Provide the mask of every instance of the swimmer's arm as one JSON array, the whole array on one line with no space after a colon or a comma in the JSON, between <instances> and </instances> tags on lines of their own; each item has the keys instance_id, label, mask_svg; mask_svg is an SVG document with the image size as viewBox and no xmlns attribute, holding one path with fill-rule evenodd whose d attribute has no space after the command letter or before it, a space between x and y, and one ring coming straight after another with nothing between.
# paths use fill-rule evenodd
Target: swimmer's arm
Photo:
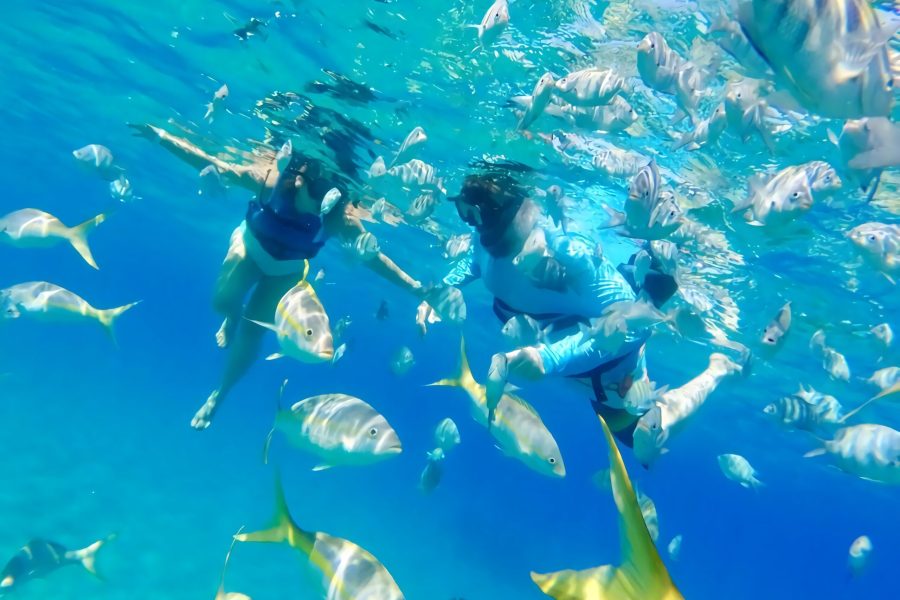
<instances>
[{"instance_id":1,"label":"swimmer's arm","mask_svg":"<svg viewBox=\"0 0 900 600\"><path fill-rule=\"evenodd\" d=\"M217 156L212 155L185 138L179 137L153 125L130 125L146 138L159 142L162 147L183 161L199 170L211 164L215 166L223 177L230 183L255 192L265 183L259 169L253 166L236 164L226 161Z\"/></svg>"}]
</instances>

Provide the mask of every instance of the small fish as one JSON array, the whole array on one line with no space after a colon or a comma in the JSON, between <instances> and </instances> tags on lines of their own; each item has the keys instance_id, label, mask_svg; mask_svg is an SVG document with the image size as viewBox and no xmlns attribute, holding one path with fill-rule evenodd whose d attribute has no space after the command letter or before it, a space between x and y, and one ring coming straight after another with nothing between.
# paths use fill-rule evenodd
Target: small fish
<instances>
[{"instance_id":1,"label":"small fish","mask_svg":"<svg viewBox=\"0 0 900 600\"><path fill-rule=\"evenodd\" d=\"M763 344L774 347L779 346L790 328L791 322L791 302L787 302L779 311L773 320L768 324L763 333L761 340Z\"/></svg>"},{"instance_id":2,"label":"small fish","mask_svg":"<svg viewBox=\"0 0 900 600\"><path fill-rule=\"evenodd\" d=\"M105 221L106 215L100 214L74 227L67 227L53 215L36 209L21 209L0 217L0 240L16 247L50 247L66 241L70 244L89 266L99 270L88 244L88 235L99 225Z\"/></svg>"},{"instance_id":3,"label":"small fish","mask_svg":"<svg viewBox=\"0 0 900 600\"><path fill-rule=\"evenodd\" d=\"M266 360L274 360L287 356L305 363L317 363L331 361L334 357L334 343L328 316L312 285L307 280L309 264L306 260L303 278L280 299L276 308L273 324L256 321L252 322L276 333L281 352L269 356Z\"/></svg>"},{"instance_id":4,"label":"small fish","mask_svg":"<svg viewBox=\"0 0 900 600\"><path fill-rule=\"evenodd\" d=\"M230 558L237 539L233 539L230 547L226 555L222 571L220 577L220 583L214 600L252 600L250 597L244 594L236 592L225 592L225 576ZM243 527L235 534L238 535L242 533Z\"/></svg>"},{"instance_id":5,"label":"small fish","mask_svg":"<svg viewBox=\"0 0 900 600\"><path fill-rule=\"evenodd\" d=\"M874 372L867 382L878 387L882 392L900 383L900 367L893 366L880 369Z\"/></svg>"},{"instance_id":6,"label":"small fish","mask_svg":"<svg viewBox=\"0 0 900 600\"><path fill-rule=\"evenodd\" d=\"M460 324L466 320L467 310L462 291L454 286L438 285L432 287L424 293L424 298L432 312L426 315L428 322L435 322L434 317L438 320L446 320L455 324Z\"/></svg>"},{"instance_id":7,"label":"small fish","mask_svg":"<svg viewBox=\"0 0 900 600\"><path fill-rule=\"evenodd\" d=\"M377 238L370 232L362 232L356 239L354 243L354 249L358 257L362 260L367 262L377 257L380 253L380 247Z\"/></svg>"},{"instance_id":8,"label":"small fish","mask_svg":"<svg viewBox=\"0 0 900 600\"><path fill-rule=\"evenodd\" d=\"M461 440L457 426L453 420L449 418L444 418L437 426L434 433L434 438L437 448L441 449L445 454L456 446L460 444Z\"/></svg>"},{"instance_id":9,"label":"small fish","mask_svg":"<svg viewBox=\"0 0 900 600\"><path fill-rule=\"evenodd\" d=\"M391 164L391 167L401 162L404 162L413 157L413 151L416 147L425 142L428 138L424 130L421 126L416 126L406 137L400 147Z\"/></svg>"},{"instance_id":10,"label":"small fish","mask_svg":"<svg viewBox=\"0 0 900 600\"><path fill-rule=\"evenodd\" d=\"M81 297L68 290L47 282L30 282L19 284L0 290L0 310L2 310L2 318L11 319L26 315L39 320L58 321L72 321L89 320L99 323L113 340L115 339L113 327L116 320L124 313L139 303L137 302L110 309L96 309Z\"/></svg>"},{"instance_id":11,"label":"small fish","mask_svg":"<svg viewBox=\"0 0 900 600\"><path fill-rule=\"evenodd\" d=\"M897 143L895 139L897 128L889 119L882 117L846 120L839 136L829 130L828 139L839 149L845 172L856 181L863 192L867 194L867 200L871 201L876 194L884 168L880 164L886 162L892 162L891 157Z\"/></svg>"},{"instance_id":12,"label":"small fish","mask_svg":"<svg viewBox=\"0 0 900 600\"><path fill-rule=\"evenodd\" d=\"M336 348L335 348L333 357L331 361L332 364L336 364L343 356L346 351L347 347L347 343L342 343Z\"/></svg>"},{"instance_id":13,"label":"small fish","mask_svg":"<svg viewBox=\"0 0 900 600\"><path fill-rule=\"evenodd\" d=\"M609 147L593 155L591 162L594 169L611 177L623 178L636 175L640 170L649 164L650 160L645 156L636 152L615 147ZM610 209L604 205L604 209L609 212Z\"/></svg>"},{"instance_id":14,"label":"small fish","mask_svg":"<svg viewBox=\"0 0 900 600\"><path fill-rule=\"evenodd\" d=\"M420 476L419 487L422 492L426 494L433 492L439 484L443 476L443 464L445 456L440 447L427 453L427 461L426 466Z\"/></svg>"},{"instance_id":15,"label":"small fish","mask_svg":"<svg viewBox=\"0 0 900 600\"><path fill-rule=\"evenodd\" d=\"M870 332L885 348L889 348L891 346L893 339L893 332L889 324L885 322L877 325L871 328Z\"/></svg>"},{"instance_id":16,"label":"small fish","mask_svg":"<svg viewBox=\"0 0 900 600\"><path fill-rule=\"evenodd\" d=\"M826 344L824 331L820 329L815 332L812 337L810 343L810 348L819 351L822 357L823 367L829 374L834 379L849 381L850 377L850 371L844 355L838 352L833 348Z\"/></svg>"},{"instance_id":17,"label":"small fish","mask_svg":"<svg viewBox=\"0 0 900 600\"><path fill-rule=\"evenodd\" d=\"M445 259L454 260L465 254L469 253L472 247L472 234L462 234L460 235L454 235L447 239L443 246L443 256Z\"/></svg>"},{"instance_id":18,"label":"small fish","mask_svg":"<svg viewBox=\"0 0 900 600\"><path fill-rule=\"evenodd\" d=\"M314 278L314 282L316 282L323 281L326 277L326 273L324 269L325 268L320 268L317 272Z\"/></svg>"},{"instance_id":19,"label":"small fish","mask_svg":"<svg viewBox=\"0 0 900 600\"><path fill-rule=\"evenodd\" d=\"M214 119L216 112L228 97L229 91L227 84L223 84L214 94L211 102L206 105L206 111L204 118L208 123L212 123Z\"/></svg>"},{"instance_id":20,"label":"small fish","mask_svg":"<svg viewBox=\"0 0 900 600\"><path fill-rule=\"evenodd\" d=\"M683 134L671 149L676 150L682 147L686 147L690 151L696 150L707 145L715 144L727 127L727 122L724 103L717 106L709 117L700 122L691 130Z\"/></svg>"},{"instance_id":21,"label":"small fish","mask_svg":"<svg viewBox=\"0 0 900 600\"><path fill-rule=\"evenodd\" d=\"M271 437L277 432L283 434L289 443L297 448L315 455L321 462L314 470L323 470L334 466L369 465L402 453L402 445L396 432L384 417L369 404L358 398L344 394L333 393L309 397L296 403L287 410L279 409L267 442L265 454L267 458Z\"/></svg>"},{"instance_id":22,"label":"small fish","mask_svg":"<svg viewBox=\"0 0 900 600\"><path fill-rule=\"evenodd\" d=\"M869 222L854 227L847 233L847 237L862 253L868 259L882 272L889 281L894 282L892 275L900 269L900 225L874 222Z\"/></svg>"},{"instance_id":23,"label":"small fish","mask_svg":"<svg viewBox=\"0 0 900 600\"><path fill-rule=\"evenodd\" d=\"M607 565L579 571L567 570L545 574L531 573L531 578L543 593L557 600L680 600L684 598L673 582L660 557L646 525L638 499L612 434L605 421L599 417L609 449L610 475L613 496L619 516L618 520L621 564L617 567Z\"/></svg>"},{"instance_id":24,"label":"small fish","mask_svg":"<svg viewBox=\"0 0 900 600\"><path fill-rule=\"evenodd\" d=\"M520 131L528 129L544 111L552 99L552 94L555 87L555 79L551 73L545 72L538 80L532 92L530 101L526 109L522 115L517 127Z\"/></svg>"},{"instance_id":25,"label":"small fish","mask_svg":"<svg viewBox=\"0 0 900 600\"><path fill-rule=\"evenodd\" d=\"M131 183L124 175L121 175L109 184L110 195L112 199L125 203L134 199L133 189Z\"/></svg>"},{"instance_id":26,"label":"small fish","mask_svg":"<svg viewBox=\"0 0 900 600\"><path fill-rule=\"evenodd\" d=\"M387 169L386 173L397 178L405 185L410 187L415 186L422 188L431 189L443 193L447 193L443 186L442 179L438 177L434 167L416 158L409 160L409 161Z\"/></svg>"},{"instance_id":27,"label":"small fish","mask_svg":"<svg viewBox=\"0 0 900 600\"><path fill-rule=\"evenodd\" d=\"M342 194L340 190L336 188L332 188L327 191L322 200L320 211L321 216L329 214L334 207L339 203L342 197Z\"/></svg>"},{"instance_id":28,"label":"small fish","mask_svg":"<svg viewBox=\"0 0 900 600\"><path fill-rule=\"evenodd\" d=\"M728 129L740 137L742 141L746 142L756 133L770 151L774 153L775 147L774 141L775 127L772 122L774 118L774 111L760 95L759 84L754 80L737 80L727 84L724 104Z\"/></svg>"},{"instance_id":29,"label":"small fish","mask_svg":"<svg viewBox=\"0 0 900 600\"><path fill-rule=\"evenodd\" d=\"M817 196L830 194L840 189L843 183L829 164L822 161L812 161L799 165L786 167L772 176L758 174L748 179L748 197L743 201L735 204L733 211L748 209L744 217L748 221L765 225L779 225L790 221L811 208Z\"/></svg>"},{"instance_id":30,"label":"small fish","mask_svg":"<svg viewBox=\"0 0 900 600\"><path fill-rule=\"evenodd\" d=\"M655 90L675 97L676 103L679 107L679 112L673 120L677 121L684 115L690 116L692 120L699 102L704 81L699 68L682 57L669 46L663 36L657 32L651 32L644 37L638 45L637 66L639 74L646 85Z\"/></svg>"},{"instance_id":31,"label":"small fish","mask_svg":"<svg viewBox=\"0 0 900 600\"><path fill-rule=\"evenodd\" d=\"M437 201L433 193L427 192L418 196L414 199L406 213L408 221L412 223L417 223L425 220L429 218L437 207Z\"/></svg>"},{"instance_id":32,"label":"small fish","mask_svg":"<svg viewBox=\"0 0 900 600\"><path fill-rule=\"evenodd\" d=\"M347 328L353 323L349 315L345 315L338 320L333 330L333 337L337 339L342 338Z\"/></svg>"},{"instance_id":33,"label":"small fish","mask_svg":"<svg viewBox=\"0 0 900 600\"><path fill-rule=\"evenodd\" d=\"M638 120L638 114L626 100L620 96L615 96L608 105L585 108L569 105L563 107L563 113L571 122L574 126L591 131L603 133L618 133L624 131Z\"/></svg>"},{"instance_id":34,"label":"small fish","mask_svg":"<svg viewBox=\"0 0 900 600\"><path fill-rule=\"evenodd\" d=\"M625 81L614 69L589 68L570 73L556 81L554 85L554 91L561 98L573 106L589 107L607 105L624 89Z\"/></svg>"},{"instance_id":35,"label":"small fish","mask_svg":"<svg viewBox=\"0 0 900 600\"><path fill-rule=\"evenodd\" d=\"M490 46L499 36L508 25L510 20L509 9L507 0L496 0L489 8L484 15L480 24L468 26L476 29L479 41L482 47Z\"/></svg>"},{"instance_id":36,"label":"small fish","mask_svg":"<svg viewBox=\"0 0 900 600\"><path fill-rule=\"evenodd\" d=\"M649 534L654 543L657 541L659 534L659 523L657 510L655 504L651 498L639 490L636 490L637 498L641 511L644 520Z\"/></svg>"},{"instance_id":37,"label":"small fish","mask_svg":"<svg viewBox=\"0 0 900 600\"><path fill-rule=\"evenodd\" d=\"M619 213L603 205L611 217L608 227L617 227L619 235L646 240L656 240L668 237L682 226L682 211L674 195L661 194L661 182L658 168L655 161L651 161L634 176L629 188L624 213Z\"/></svg>"},{"instance_id":38,"label":"small fish","mask_svg":"<svg viewBox=\"0 0 900 600\"><path fill-rule=\"evenodd\" d=\"M220 199L225 197L227 189L217 168L213 165L208 165L199 172L200 183L198 189L198 195L205 195L214 199Z\"/></svg>"},{"instance_id":39,"label":"small fish","mask_svg":"<svg viewBox=\"0 0 900 600\"><path fill-rule=\"evenodd\" d=\"M516 347L533 346L542 342L545 338L545 332L541 329L540 324L530 316L523 314L512 316L501 328L501 334Z\"/></svg>"},{"instance_id":40,"label":"small fish","mask_svg":"<svg viewBox=\"0 0 900 600\"><path fill-rule=\"evenodd\" d=\"M748 74L754 77L763 77L770 73L769 67L753 47L742 30L738 22L729 18L723 7L719 6L717 17L711 23L708 31L711 37L743 67Z\"/></svg>"},{"instance_id":41,"label":"small fish","mask_svg":"<svg viewBox=\"0 0 900 600\"><path fill-rule=\"evenodd\" d=\"M332 599L353 599L404 600L403 594L388 571L372 554L350 541L317 531L308 531L300 528L291 516L280 481L276 479L274 527L256 532L239 534L234 537L239 542L285 543L305 556L310 567L322 575L316 579L316 589L309 592Z\"/></svg>"},{"instance_id":42,"label":"small fish","mask_svg":"<svg viewBox=\"0 0 900 600\"><path fill-rule=\"evenodd\" d=\"M115 164L113 154L107 147L97 144L90 144L72 152L73 155L80 165L95 172L102 178L107 181L113 181L121 174L122 169Z\"/></svg>"},{"instance_id":43,"label":"small fish","mask_svg":"<svg viewBox=\"0 0 900 600\"><path fill-rule=\"evenodd\" d=\"M259 36L264 40L268 37L263 30L268 24L264 21L255 17L251 17L247 22L242 24L239 20L224 12L224 16L233 24L239 26L232 33L241 41L247 41L250 37Z\"/></svg>"},{"instance_id":44,"label":"small fish","mask_svg":"<svg viewBox=\"0 0 900 600\"><path fill-rule=\"evenodd\" d=\"M718 456L718 463L723 474L729 479L738 483L743 487L757 489L764 484L757 478L757 473L744 456L733 454L723 454Z\"/></svg>"},{"instance_id":45,"label":"small fish","mask_svg":"<svg viewBox=\"0 0 900 600\"><path fill-rule=\"evenodd\" d=\"M650 381L646 376L633 382L626 393L623 399L624 408L632 415L640 416L646 413L661 397L668 390L668 385L657 388L655 382Z\"/></svg>"},{"instance_id":46,"label":"small fish","mask_svg":"<svg viewBox=\"0 0 900 600\"><path fill-rule=\"evenodd\" d=\"M668 545L667 549L670 559L674 561L677 561L680 555L680 551L683 537L680 533L679 535L674 536Z\"/></svg>"},{"instance_id":47,"label":"small fish","mask_svg":"<svg viewBox=\"0 0 900 600\"><path fill-rule=\"evenodd\" d=\"M550 254L544 229L540 227L535 227L530 233L523 244L522 249L512 260L512 264L528 272L532 271L538 263L540 259Z\"/></svg>"},{"instance_id":48,"label":"small fish","mask_svg":"<svg viewBox=\"0 0 900 600\"><path fill-rule=\"evenodd\" d=\"M111 536L103 540L99 540L80 550L68 550L58 543L42 539L33 539L8 561L0 576L0 594L6 594L17 590L23 585L32 579L45 577L54 571L67 565L80 564L90 573L99 577L95 565L96 555L100 548L115 536Z\"/></svg>"},{"instance_id":49,"label":"small fish","mask_svg":"<svg viewBox=\"0 0 900 600\"><path fill-rule=\"evenodd\" d=\"M900 432L884 425L870 424L862 424L841 429L836 432L833 439L824 442L823 447L806 453L804 457L813 457L828 453L840 469L846 472L869 480L893 484L900 484Z\"/></svg>"},{"instance_id":50,"label":"small fish","mask_svg":"<svg viewBox=\"0 0 900 600\"><path fill-rule=\"evenodd\" d=\"M869 556L873 548L872 542L868 536L863 535L855 539L850 546L848 556L848 565L853 575L858 577L862 574L868 564Z\"/></svg>"},{"instance_id":51,"label":"small fish","mask_svg":"<svg viewBox=\"0 0 900 600\"><path fill-rule=\"evenodd\" d=\"M773 403L766 406L763 410L765 414L777 418L784 426L815 432L823 425L830 425L839 423L843 420L842 407L833 396L818 395L816 399L806 399L802 396L796 394L784 397Z\"/></svg>"},{"instance_id":52,"label":"small fish","mask_svg":"<svg viewBox=\"0 0 900 600\"><path fill-rule=\"evenodd\" d=\"M392 359L390 364L391 370L396 376L403 376L414 366L415 360L412 351L407 347L403 345L397 352Z\"/></svg>"},{"instance_id":53,"label":"small fish","mask_svg":"<svg viewBox=\"0 0 900 600\"><path fill-rule=\"evenodd\" d=\"M388 303L384 300L382 300L379 305L377 310L375 314L375 318L380 321L383 321L388 319L390 315L389 307Z\"/></svg>"},{"instance_id":54,"label":"small fish","mask_svg":"<svg viewBox=\"0 0 900 600\"><path fill-rule=\"evenodd\" d=\"M383 156L378 156L373 162L369 169L367 173L370 178L377 178L386 175L387 171L387 167L384 160Z\"/></svg>"},{"instance_id":55,"label":"small fish","mask_svg":"<svg viewBox=\"0 0 900 600\"><path fill-rule=\"evenodd\" d=\"M556 478L563 478L566 472L562 457L555 439L546 427L535 409L520 398L509 393L503 393L495 412L495 419L489 431L500 448L506 455L519 460L533 470L543 475ZM459 372L456 377L441 380L430 385L456 387L461 388L469 398L473 418L481 425L487 427L488 423L488 413L485 387L474 379L465 354L464 342L461 342L461 354Z\"/></svg>"},{"instance_id":56,"label":"small fish","mask_svg":"<svg viewBox=\"0 0 900 600\"><path fill-rule=\"evenodd\" d=\"M633 273L635 284L639 290L644 287L646 277L651 267L652 262L652 258L649 252L645 249L641 249L635 254L633 263L634 269Z\"/></svg>"}]
</instances>

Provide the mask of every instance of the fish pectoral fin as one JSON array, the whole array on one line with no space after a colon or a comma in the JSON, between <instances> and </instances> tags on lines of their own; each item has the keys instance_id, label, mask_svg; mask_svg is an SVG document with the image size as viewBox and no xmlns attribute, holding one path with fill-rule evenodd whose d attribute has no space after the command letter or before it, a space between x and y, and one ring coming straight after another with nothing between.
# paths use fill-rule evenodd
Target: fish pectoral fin
<instances>
[{"instance_id":1,"label":"fish pectoral fin","mask_svg":"<svg viewBox=\"0 0 900 600\"><path fill-rule=\"evenodd\" d=\"M320 464L313 467L312 471L317 472L318 472L332 468L332 465L328 464Z\"/></svg>"},{"instance_id":2,"label":"fish pectoral fin","mask_svg":"<svg viewBox=\"0 0 900 600\"><path fill-rule=\"evenodd\" d=\"M264 328L277 333L277 329L274 324L264 322L244 317L246 321L247 321Z\"/></svg>"},{"instance_id":3,"label":"fish pectoral fin","mask_svg":"<svg viewBox=\"0 0 900 600\"><path fill-rule=\"evenodd\" d=\"M533 581L545 594L558 600L605 599L619 599L624 600L629 597L621 589L619 594L615 594L614 585L616 570L611 564L578 571L574 570L566 570L542 574L532 572L531 577Z\"/></svg>"},{"instance_id":4,"label":"fish pectoral fin","mask_svg":"<svg viewBox=\"0 0 900 600\"><path fill-rule=\"evenodd\" d=\"M285 355L281 353L276 352L271 354L264 359L268 361L277 360L283 358L284 358Z\"/></svg>"},{"instance_id":5,"label":"fish pectoral fin","mask_svg":"<svg viewBox=\"0 0 900 600\"><path fill-rule=\"evenodd\" d=\"M804 458L809 458L818 456L823 455L827 452L824 448L818 448L804 454Z\"/></svg>"}]
</instances>

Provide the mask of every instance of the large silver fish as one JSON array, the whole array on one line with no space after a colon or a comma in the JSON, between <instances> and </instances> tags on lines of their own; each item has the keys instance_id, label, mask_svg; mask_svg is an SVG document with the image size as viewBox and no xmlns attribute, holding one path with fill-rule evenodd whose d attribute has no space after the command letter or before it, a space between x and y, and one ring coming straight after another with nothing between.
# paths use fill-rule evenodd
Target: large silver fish
<instances>
[{"instance_id":1,"label":"large silver fish","mask_svg":"<svg viewBox=\"0 0 900 600\"><path fill-rule=\"evenodd\" d=\"M89 247L87 237L95 227L104 222L106 216L102 213L74 227L67 227L56 217L43 211L28 208L15 211L0 218L0 240L18 247L50 247L62 242L68 242L91 267L98 269Z\"/></svg>"},{"instance_id":2,"label":"large silver fish","mask_svg":"<svg viewBox=\"0 0 900 600\"><path fill-rule=\"evenodd\" d=\"M239 542L284 543L297 550L307 559L310 568L319 578L314 590L315 597L324 600L403 600L403 594L386 568L369 552L350 541L321 532L301 529L294 521L287 505L282 487L279 480L276 484L276 503L274 525L268 529L250 533L240 533L234 537Z\"/></svg>"},{"instance_id":3,"label":"large silver fish","mask_svg":"<svg viewBox=\"0 0 900 600\"><path fill-rule=\"evenodd\" d=\"M832 440L824 442L823 447L809 452L804 456L811 457L829 454L840 469L865 479L887 483L900 484L900 432L884 425L870 424L862 424L838 430Z\"/></svg>"}]
</instances>

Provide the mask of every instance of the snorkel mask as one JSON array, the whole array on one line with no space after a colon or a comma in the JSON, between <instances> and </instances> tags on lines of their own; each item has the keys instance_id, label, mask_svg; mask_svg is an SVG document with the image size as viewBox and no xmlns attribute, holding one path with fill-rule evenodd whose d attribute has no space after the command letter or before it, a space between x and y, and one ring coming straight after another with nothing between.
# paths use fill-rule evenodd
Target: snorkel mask
<instances>
[{"instance_id":1,"label":"snorkel mask","mask_svg":"<svg viewBox=\"0 0 900 600\"><path fill-rule=\"evenodd\" d=\"M451 199L454 201L460 218L467 224L476 228L480 235L482 244L487 247L494 245L501 239L515 218L525 199L524 194L515 180L504 173L489 173L468 176L459 194Z\"/></svg>"},{"instance_id":2,"label":"snorkel mask","mask_svg":"<svg viewBox=\"0 0 900 600\"><path fill-rule=\"evenodd\" d=\"M319 162L293 150L292 144L289 140L281 148L276 155L275 160L278 171L278 177L265 203L279 206L286 202L292 203L297 190L306 185L308 194L313 198L323 199L326 193L333 187L332 182L323 177L321 166Z\"/></svg>"}]
</instances>

